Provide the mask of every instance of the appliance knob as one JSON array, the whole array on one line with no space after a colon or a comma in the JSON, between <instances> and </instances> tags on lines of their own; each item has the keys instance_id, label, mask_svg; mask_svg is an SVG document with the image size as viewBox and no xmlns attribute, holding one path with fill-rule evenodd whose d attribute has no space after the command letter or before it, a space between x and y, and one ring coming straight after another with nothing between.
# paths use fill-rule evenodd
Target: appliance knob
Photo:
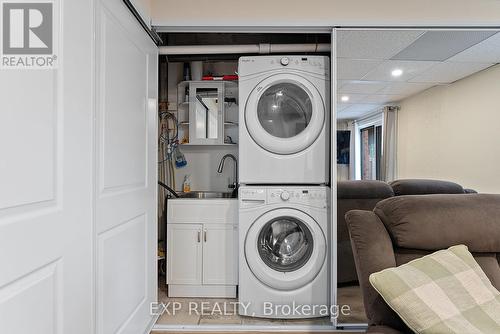
<instances>
[{"instance_id":1,"label":"appliance knob","mask_svg":"<svg viewBox=\"0 0 500 334\"><path fill-rule=\"evenodd\" d=\"M283 66L287 66L289 63L289 58L286 57L282 57L280 61Z\"/></svg>"},{"instance_id":2,"label":"appliance knob","mask_svg":"<svg viewBox=\"0 0 500 334\"><path fill-rule=\"evenodd\" d=\"M285 201L289 200L290 196L290 195L287 191L283 191L280 196L283 201Z\"/></svg>"}]
</instances>

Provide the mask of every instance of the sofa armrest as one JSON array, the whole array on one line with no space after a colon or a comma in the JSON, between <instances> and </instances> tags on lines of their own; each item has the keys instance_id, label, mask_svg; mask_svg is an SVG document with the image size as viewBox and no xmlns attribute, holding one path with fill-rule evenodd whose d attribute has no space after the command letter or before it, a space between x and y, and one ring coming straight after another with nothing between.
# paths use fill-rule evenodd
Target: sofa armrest
<instances>
[{"instance_id":1,"label":"sofa armrest","mask_svg":"<svg viewBox=\"0 0 500 334\"><path fill-rule=\"evenodd\" d=\"M349 231L354 257L355 263L360 285L363 293L363 298L366 314L369 320L369 325L386 325L398 329L403 330L408 329L397 315L385 302L372 286L369 282L369 277L372 273L396 266L396 262L392 242L386 228L375 213L371 211L353 210L346 213L346 221Z\"/></svg>"}]
</instances>

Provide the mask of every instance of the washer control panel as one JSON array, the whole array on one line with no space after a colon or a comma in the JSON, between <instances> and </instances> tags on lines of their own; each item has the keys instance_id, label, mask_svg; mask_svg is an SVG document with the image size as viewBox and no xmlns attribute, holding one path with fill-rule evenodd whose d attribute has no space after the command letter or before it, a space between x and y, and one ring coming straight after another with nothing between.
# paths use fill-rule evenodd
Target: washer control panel
<instances>
[{"instance_id":1,"label":"washer control panel","mask_svg":"<svg viewBox=\"0 0 500 334\"><path fill-rule=\"evenodd\" d=\"M322 208L327 207L327 204L329 188L321 186L316 187L272 187L268 188L248 187L244 187L240 188L239 198L241 207L246 207L258 205L273 204L280 204L293 205L293 204L310 206Z\"/></svg>"}]
</instances>

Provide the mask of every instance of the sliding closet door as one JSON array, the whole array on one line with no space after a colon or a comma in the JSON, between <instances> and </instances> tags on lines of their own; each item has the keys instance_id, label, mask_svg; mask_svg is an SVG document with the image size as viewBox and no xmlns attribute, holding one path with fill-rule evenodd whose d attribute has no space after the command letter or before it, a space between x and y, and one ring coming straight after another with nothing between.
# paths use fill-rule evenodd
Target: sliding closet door
<instances>
[{"instance_id":1,"label":"sliding closet door","mask_svg":"<svg viewBox=\"0 0 500 334\"><path fill-rule=\"evenodd\" d=\"M0 68L0 333L18 334L23 333L52 334L92 334L91 262L92 258L91 213L92 194L91 190L92 124L91 84L92 8L90 1L73 0L37 2L1 2L3 17L10 21L11 37L17 36L17 47L24 45L22 51L28 54L33 43L43 49L52 45L52 54L57 57L57 66L49 68ZM49 25L38 41L27 28L23 43L23 29L11 30L28 25L27 13L34 14L28 17ZM3 39L4 51L7 41Z\"/></svg>"},{"instance_id":2,"label":"sliding closet door","mask_svg":"<svg viewBox=\"0 0 500 334\"><path fill-rule=\"evenodd\" d=\"M330 177L331 183L331 198L330 213L331 229L330 233L331 237L330 247L331 261L330 260L331 280L330 286L331 292L331 304L335 310L336 309L337 301L337 167L337 159L336 161L337 153L336 135L337 123L337 115L336 111L337 97L337 63L336 59L337 41L337 32L334 28L331 35L331 104L331 146L330 159L331 173ZM334 325L337 325L337 317L335 314L331 314L331 320Z\"/></svg>"},{"instance_id":3,"label":"sliding closet door","mask_svg":"<svg viewBox=\"0 0 500 334\"><path fill-rule=\"evenodd\" d=\"M156 250L157 246L156 201L157 63L157 47L126 7L121 0L97 0L96 5L96 38L95 43L96 79L95 172L95 201L96 293L96 325L98 334L125 333L146 333L155 320L150 313L150 303L156 301L157 285Z\"/></svg>"}]
</instances>

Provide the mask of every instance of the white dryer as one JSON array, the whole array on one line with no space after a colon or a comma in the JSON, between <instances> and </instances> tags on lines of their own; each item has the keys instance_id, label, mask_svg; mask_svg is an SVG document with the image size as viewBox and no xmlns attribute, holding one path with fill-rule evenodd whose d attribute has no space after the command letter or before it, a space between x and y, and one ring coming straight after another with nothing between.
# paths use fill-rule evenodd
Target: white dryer
<instances>
[{"instance_id":1,"label":"white dryer","mask_svg":"<svg viewBox=\"0 0 500 334\"><path fill-rule=\"evenodd\" d=\"M330 102L330 73L329 58L321 56L259 56L239 58L239 121L239 150L240 154L239 175L241 184L323 184L329 182L329 142Z\"/></svg>"},{"instance_id":2,"label":"white dryer","mask_svg":"<svg viewBox=\"0 0 500 334\"><path fill-rule=\"evenodd\" d=\"M242 186L239 190L239 300L240 304L239 313L245 316L288 319L295 318L310 318L328 316L330 297L328 280L329 264L329 254L328 236L330 232L327 218L329 189L323 186L309 187L288 186L274 187Z\"/></svg>"}]
</instances>

